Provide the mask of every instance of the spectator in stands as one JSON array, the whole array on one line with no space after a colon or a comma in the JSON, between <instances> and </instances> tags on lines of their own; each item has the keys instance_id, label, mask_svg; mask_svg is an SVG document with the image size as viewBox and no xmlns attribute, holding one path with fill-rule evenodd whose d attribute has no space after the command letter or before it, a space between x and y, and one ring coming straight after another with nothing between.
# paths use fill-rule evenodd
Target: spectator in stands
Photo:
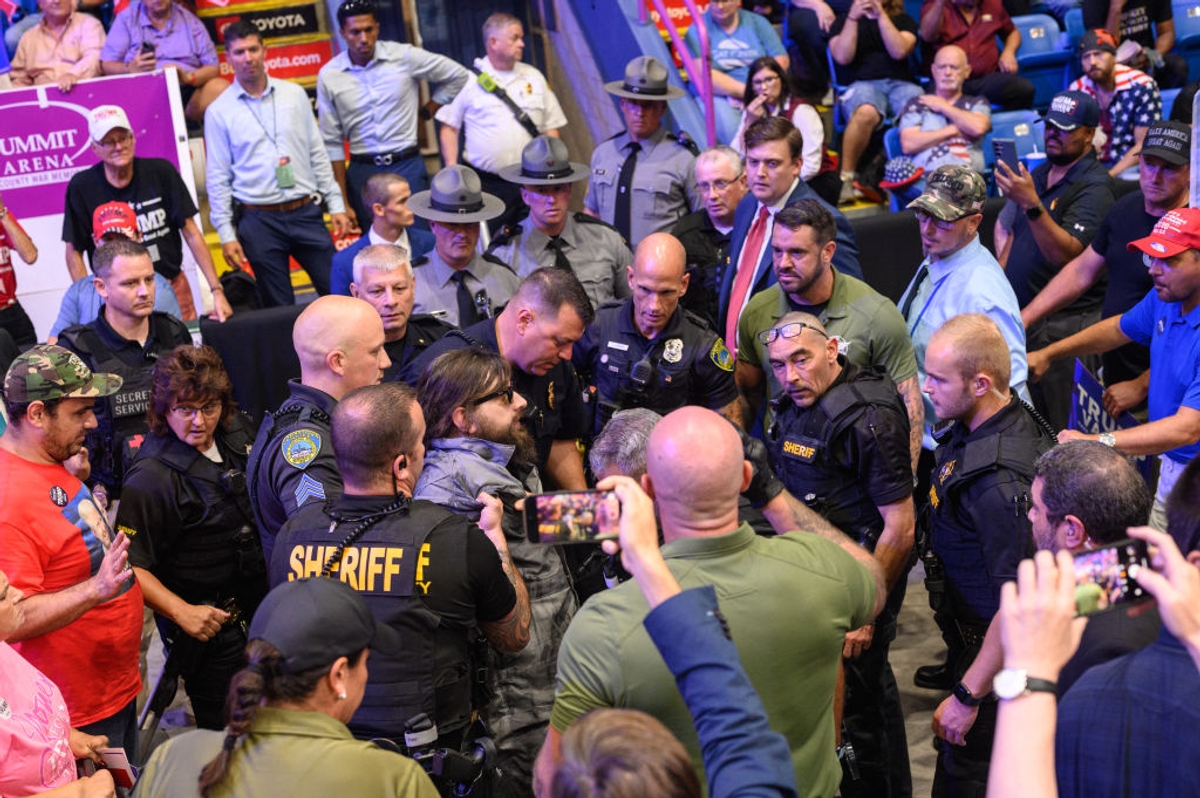
<instances>
[{"instance_id":1,"label":"spectator in stands","mask_svg":"<svg viewBox=\"0 0 1200 798\"><path fill-rule=\"evenodd\" d=\"M842 82L850 85L838 99L842 117L846 120L842 140L840 171L842 183L839 204L848 204L864 198L876 203L883 200L876 187L858 179L858 167L875 131L923 92L917 84L908 59L917 42L917 22L905 13L902 0L855 0L848 13L838 17L830 31L829 48L835 62L841 66Z\"/></svg>"},{"instance_id":2,"label":"spectator in stands","mask_svg":"<svg viewBox=\"0 0 1200 798\"><path fill-rule=\"evenodd\" d=\"M784 4L785 23L787 27L787 42L790 61L789 70L796 78L798 91L814 99L825 98L829 90L831 78L827 48L830 29L838 16L848 14L854 0L834 0L830 3L820 0L790 0L790 4ZM830 96L821 100L823 104L833 104Z\"/></svg>"},{"instance_id":3,"label":"spectator in stands","mask_svg":"<svg viewBox=\"0 0 1200 798\"><path fill-rule=\"evenodd\" d=\"M769 116L781 116L787 119L801 132L803 143L800 179L805 181L823 200L836 205L840 190L835 161L826 148L824 124L814 105L791 89L792 76L772 57L761 57L752 64L749 71L750 77L742 98L744 106L741 123L730 145L741 154L745 152L744 137L745 129L754 122Z\"/></svg>"},{"instance_id":4,"label":"spectator in stands","mask_svg":"<svg viewBox=\"0 0 1200 798\"><path fill-rule=\"evenodd\" d=\"M392 364L384 371L382 381L399 379L406 366L454 327L433 315L425 314L413 315L415 296L413 270L408 256L398 247L386 243L360 249L354 257L350 294L371 304L379 314L384 326L384 348ZM385 175L404 180L390 173L381 173L371 178Z\"/></svg>"},{"instance_id":5,"label":"spectator in stands","mask_svg":"<svg viewBox=\"0 0 1200 798\"><path fill-rule=\"evenodd\" d=\"M717 301L720 273L729 252L736 208L748 190L743 160L734 149L724 145L717 145L700 153L696 161L696 191L704 207L681 218L670 231L683 245L686 252L689 287L682 300L683 307L703 317L713 329L717 328Z\"/></svg>"},{"instance_id":6,"label":"spectator in stands","mask_svg":"<svg viewBox=\"0 0 1200 798\"><path fill-rule=\"evenodd\" d=\"M1129 250L1128 243L1149 235L1160 218L1169 211L1188 204L1192 132L1190 124L1170 121L1151 124L1139 158L1139 190L1125 195L1114 204L1087 248L1067 265L1021 310L1027 330L1049 315L1081 299L1101 302L1101 318L1106 319L1132 309L1155 285L1138 250ZM1143 345L1131 343L1102 355L1105 408L1114 415L1142 405L1148 393L1149 353Z\"/></svg>"},{"instance_id":7,"label":"spectator in stands","mask_svg":"<svg viewBox=\"0 0 1200 798\"><path fill-rule=\"evenodd\" d=\"M1022 308L1071 260L1089 244L1114 201L1107 171L1095 156L1092 141L1100 114L1094 98L1082 92L1060 92L1053 97L1044 127L1045 161L1030 173L1020 162L1016 173L1000 160L995 165L996 184L1008 199L997 219L994 230L995 251ZM1050 369L1031 390L1034 404L1056 430L1067 428L1074 384L1074 363L1064 362ZM1055 312L1025 331L1027 349L1036 350L1079 331L1100 320L1099 303L1095 299ZM1086 363L1095 372L1096 362Z\"/></svg>"},{"instance_id":8,"label":"spectator in stands","mask_svg":"<svg viewBox=\"0 0 1200 798\"><path fill-rule=\"evenodd\" d=\"M667 66L657 59L649 56L640 56L627 63L623 80L605 83L605 91L619 98L619 105L626 129L598 145L590 158L591 177L584 203L584 211L613 225L633 248L647 235L666 230L679 218L700 204L693 190L694 162L699 150L690 138L669 133L661 124L667 109L667 100L684 96L683 90L669 84Z\"/></svg>"},{"instance_id":9,"label":"spectator in stands","mask_svg":"<svg viewBox=\"0 0 1200 798\"><path fill-rule=\"evenodd\" d=\"M54 83L63 93L69 93L78 81L101 76L100 57L106 35L99 19L76 10L76 0L38 0L38 6L43 13L38 23L23 34L12 61L11 81L14 88Z\"/></svg>"},{"instance_id":10,"label":"spectator in stands","mask_svg":"<svg viewBox=\"0 0 1200 798\"><path fill-rule=\"evenodd\" d=\"M505 91L512 103L504 103L495 92L485 88L476 80L469 81L450 103L437 111L435 118L440 122L439 141L443 162L448 166L464 163L476 172L488 193L501 198L509 213L494 220L490 226L493 231L517 219L524 208L517 187L499 176L500 168L519 163L523 147L540 133L558 137L558 131L567 124L566 116L543 74L534 67L521 62L524 46L524 30L519 18L498 11L484 22L482 33L487 55L474 61L474 72L488 75L497 86ZM462 135L462 150L460 154L460 130Z\"/></svg>"},{"instance_id":11,"label":"spectator in stands","mask_svg":"<svg viewBox=\"0 0 1200 798\"><path fill-rule=\"evenodd\" d=\"M1085 29L1106 29L1121 43L1129 41L1140 45L1142 51L1131 60L1124 61L1127 65L1151 75L1161 89L1181 88L1188 80L1188 64L1185 58L1172 51L1176 42L1172 3L1168 0L1085 0L1081 4Z\"/></svg>"},{"instance_id":12,"label":"spectator in stands","mask_svg":"<svg viewBox=\"0 0 1200 798\"><path fill-rule=\"evenodd\" d=\"M925 192L906 207L915 209L925 258L901 299L899 307L911 336L918 366L919 385L926 385L925 352L933 333L952 317L965 313L984 314L997 324L1010 350L1010 375L1007 381L1014 394L1028 400L1025 333L1015 295L1000 266L979 239L978 231L987 190L983 178L966 166L941 166L928 178ZM934 446L931 430L937 415L931 402L925 399L924 449L932 451Z\"/></svg>"},{"instance_id":13,"label":"spectator in stands","mask_svg":"<svg viewBox=\"0 0 1200 798\"><path fill-rule=\"evenodd\" d=\"M136 699L141 687L138 660L143 610L142 593L127 563L128 536L114 531L89 489L63 466L81 453L86 433L97 426L92 407L97 398L113 395L122 385L118 375L92 372L76 355L56 346L37 346L16 358L5 377L4 400L9 423L0 441L0 568L9 575L10 585L23 593L23 621L7 636L17 653L48 677L62 691L72 723L85 733L108 737L112 747L123 748L135 764L138 756Z\"/></svg>"},{"instance_id":14,"label":"spectator in stands","mask_svg":"<svg viewBox=\"0 0 1200 798\"><path fill-rule=\"evenodd\" d=\"M175 167L162 158L136 158L136 135L124 110L117 105L102 105L90 111L89 126L92 149L101 162L75 174L68 183L63 222L63 232L68 270L74 281L86 276L83 254L94 257L95 241L89 223L99 205L114 201L126 202L139 214L138 221L143 243L150 250L156 272L170 281L185 320L195 319L197 315L190 284L183 270L183 245L185 241L213 295L213 317L220 321L232 315L201 228L195 220L198 211L194 200Z\"/></svg>"},{"instance_id":15,"label":"spectator in stands","mask_svg":"<svg viewBox=\"0 0 1200 798\"><path fill-rule=\"evenodd\" d=\"M1173 121L1178 121L1190 126L1192 124L1195 98L1197 91L1200 87L1200 82L1192 82L1183 87L1173 102L1169 117Z\"/></svg>"},{"instance_id":16,"label":"spectator in stands","mask_svg":"<svg viewBox=\"0 0 1200 798\"><path fill-rule=\"evenodd\" d=\"M866 551L835 531L830 536L796 533L763 539L737 520L738 494L752 477L736 429L712 410L686 406L663 418L651 433L643 485L656 503L665 541L663 557L683 587L713 583L721 594L736 597L721 607L751 680L767 708L773 727L787 738L796 775L806 786L805 795L833 795L842 773L832 747L835 682L845 633L869 621L883 606L886 591L882 570ZM691 718L662 659L641 626L649 608L635 585L626 583L589 599L569 627L559 655L556 699L549 733L539 761L538 783L548 783L548 775L561 759L560 738L589 708L619 706L650 711L685 744L694 766L701 766L700 748ZM803 605L808 610L803 628L779 621L778 607ZM801 577L815 569L823 575L820 581ZM699 441L704 441L704 457L696 457Z\"/></svg>"},{"instance_id":17,"label":"spectator in stands","mask_svg":"<svg viewBox=\"0 0 1200 798\"><path fill-rule=\"evenodd\" d=\"M165 69L175 69L180 85L181 98L188 121L201 123L208 105L230 85L219 77L218 59L214 45L203 24L195 15L174 0L136 0L113 19L100 56L105 75L148 72Z\"/></svg>"},{"instance_id":18,"label":"spectator in stands","mask_svg":"<svg viewBox=\"0 0 1200 798\"><path fill-rule=\"evenodd\" d=\"M331 264L334 249L321 204L313 198L323 199L330 214L335 237L357 229L346 210L305 91L296 84L270 77L266 70L266 48L258 28L243 18L225 28L226 57L234 73L234 85L214 101L206 114L207 178L211 221L218 234L226 263L235 270L248 262L253 267L264 307L294 304L289 262L292 256L305 269L317 294L328 294ZM240 204L240 218L235 222L235 203Z\"/></svg>"},{"instance_id":19,"label":"spectator in stands","mask_svg":"<svg viewBox=\"0 0 1200 798\"><path fill-rule=\"evenodd\" d=\"M982 95L1004 110L1031 108L1036 90L1030 81L1018 75L1016 53L1022 37L1000 0L925 0L921 10L920 29L921 39L937 50L948 44L956 44L966 52L971 74L962 87L965 93ZM997 45L997 36L1004 39L1003 51Z\"/></svg>"},{"instance_id":20,"label":"spectator in stands","mask_svg":"<svg viewBox=\"0 0 1200 798\"><path fill-rule=\"evenodd\" d=\"M64 329L76 324L88 324L99 315L103 301L96 288L95 276L87 275L76 280L66 291L61 302L58 315L50 330L48 342L53 344ZM92 238L96 250L115 238L126 238L140 243L142 238L133 209L125 202L110 202L98 206L92 214ZM163 312L179 319L181 315L179 304L171 285L160 273L154 272L154 310Z\"/></svg>"},{"instance_id":21,"label":"spectator in stands","mask_svg":"<svg viewBox=\"0 0 1200 798\"><path fill-rule=\"evenodd\" d=\"M972 72L966 54L958 45L946 45L937 51L932 66L933 91L910 100L900 111L896 125L900 132L900 141L902 153L927 175L943 165L965 165L982 174L985 165L982 144L985 135L991 128L989 101L985 97L963 94L963 87ZM924 191L925 180L922 176L902 190L902 200L909 203Z\"/></svg>"},{"instance_id":22,"label":"spectator in stands","mask_svg":"<svg viewBox=\"0 0 1200 798\"><path fill-rule=\"evenodd\" d=\"M714 101L714 109L718 139L723 142L732 141L737 131L743 96L750 78L750 66L758 57L771 56L786 70L789 64L789 59L778 35L767 19L750 11L742 10L740 0L712 0L702 19L694 22L685 35L685 44L693 57L700 56L700 41L696 26L702 24L706 27L711 54L711 76L714 95L721 98Z\"/></svg>"},{"instance_id":23,"label":"spectator in stands","mask_svg":"<svg viewBox=\"0 0 1200 798\"><path fill-rule=\"evenodd\" d=\"M735 216L729 267L724 269L719 289L718 333L722 333L727 345L736 355L738 319L751 296L776 282L771 265L771 236L775 215L787 205L806 198L818 199L813 191L799 179L802 145L801 135L790 122L780 117L769 117L751 125L745 134L747 176L750 192L739 204ZM854 232L845 216L831 205L827 205L837 227L837 247L833 255L833 264L840 272L861 278Z\"/></svg>"},{"instance_id":24,"label":"spectator in stands","mask_svg":"<svg viewBox=\"0 0 1200 798\"><path fill-rule=\"evenodd\" d=\"M1069 90L1086 92L1095 98L1100 108L1100 124L1095 137L1099 160L1108 168L1110 175L1120 177L1128 169L1137 165L1137 158L1149 125L1161 119L1161 100L1158 88L1153 79L1143 72L1118 63L1116 59L1117 42L1107 30L1096 29L1087 32L1078 44L1084 74L1069 85Z\"/></svg>"},{"instance_id":25,"label":"spectator in stands","mask_svg":"<svg viewBox=\"0 0 1200 798\"><path fill-rule=\"evenodd\" d=\"M331 274L331 294L350 295L350 285L353 279L353 263L357 253L367 246L387 244L401 249L410 263L434 249L435 237L427 230L413 227L414 214L407 204L413 192L406 178L386 170L370 175L363 184L361 202L372 218L364 234L355 242L337 253L333 258Z\"/></svg>"},{"instance_id":26,"label":"spectator in stands","mask_svg":"<svg viewBox=\"0 0 1200 798\"><path fill-rule=\"evenodd\" d=\"M1151 525L1161 530L1166 530L1165 502L1184 467L1200 452L1200 376L1194 367L1200 354L1200 335L1191 321L1200 302L1200 209L1180 208L1167 212L1156 224L1150 235L1127 244L1140 252L1154 282L1154 290L1129 311L1104 320L1076 334L1030 354L1030 374L1036 381L1054 360L1089 353L1101 353L1133 341L1150 347L1151 367L1149 379L1149 423L1090 436L1072 429L1059 432L1059 441L1082 439L1098 440L1132 455L1160 455L1160 472Z\"/></svg>"},{"instance_id":27,"label":"spectator in stands","mask_svg":"<svg viewBox=\"0 0 1200 798\"><path fill-rule=\"evenodd\" d=\"M0 196L0 328L7 330L17 345L30 346L38 341L32 322L16 297L17 282L11 254L14 250L24 263L31 265L38 259L38 249Z\"/></svg>"},{"instance_id":28,"label":"spectator in stands","mask_svg":"<svg viewBox=\"0 0 1200 798\"><path fill-rule=\"evenodd\" d=\"M452 100L472 76L469 71L449 58L405 43L378 40L380 28L375 4L369 0L347 0L338 7L336 17L347 48L321 67L317 79L317 102L321 131L339 187L353 208L360 226L366 228L372 221L371 204L360 200L368 177L377 173L392 173L404 178L413 192L428 189L428 179L424 158L418 147L420 81L428 81L432 98L421 110L427 117ZM350 154L347 166L344 145L348 141Z\"/></svg>"}]
</instances>

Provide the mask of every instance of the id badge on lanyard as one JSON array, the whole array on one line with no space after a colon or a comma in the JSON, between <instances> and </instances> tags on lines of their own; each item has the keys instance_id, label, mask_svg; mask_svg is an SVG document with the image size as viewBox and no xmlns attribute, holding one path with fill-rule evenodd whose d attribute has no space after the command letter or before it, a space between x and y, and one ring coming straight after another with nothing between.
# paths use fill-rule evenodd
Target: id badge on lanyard
<instances>
[{"instance_id":1,"label":"id badge on lanyard","mask_svg":"<svg viewBox=\"0 0 1200 798\"><path fill-rule=\"evenodd\" d=\"M294 172L289 156L281 155L275 170L276 179L279 187L284 189L293 188L296 184Z\"/></svg>"}]
</instances>

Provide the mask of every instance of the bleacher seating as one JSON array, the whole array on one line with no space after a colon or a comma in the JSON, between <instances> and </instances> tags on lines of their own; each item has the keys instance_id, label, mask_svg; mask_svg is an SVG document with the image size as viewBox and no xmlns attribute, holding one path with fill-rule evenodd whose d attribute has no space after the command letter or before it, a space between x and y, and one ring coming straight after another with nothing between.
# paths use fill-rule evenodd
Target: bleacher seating
<instances>
[{"instance_id":1,"label":"bleacher seating","mask_svg":"<svg viewBox=\"0 0 1200 798\"><path fill-rule=\"evenodd\" d=\"M1172 6L1176 36L1174 51L1187 61L1191 79L1195 80L1200 74L1200 0L1173 0Z\"/></svg>"}]
</instances>

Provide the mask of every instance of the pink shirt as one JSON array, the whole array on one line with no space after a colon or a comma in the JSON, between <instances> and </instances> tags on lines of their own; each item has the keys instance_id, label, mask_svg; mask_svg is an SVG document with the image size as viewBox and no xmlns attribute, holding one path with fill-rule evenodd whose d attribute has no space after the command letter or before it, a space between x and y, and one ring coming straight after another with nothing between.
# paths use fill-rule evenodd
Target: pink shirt
<instances>
[{"instance_id":1,"label":"pink shirt","mask_svg":"<svg viewBox=\"0 0 1200 798\"><path fill-rule=\"evenodd\" d=\"M101 76L100 55L105 37L103 26L96 18L88 14L76 12L72 14L65 29L58 35L51 31L44 18L22 36L12 62L11 83L16 87L55 83L63 76L69 73L83 79Z\"/></svg>"},{"instance_id":2,"label":"pink shirt","mask_svg":"<svg viewBox=\"0 0 1200 798\"><path fill-rule=\"evenodd\" d=\"M69 746L70 723L66 705L61 693L51 680L26 661L7 644L0 641L0 795L15 796L34 795L76 780L75 760Z\"/></svg>"}]
</instances>

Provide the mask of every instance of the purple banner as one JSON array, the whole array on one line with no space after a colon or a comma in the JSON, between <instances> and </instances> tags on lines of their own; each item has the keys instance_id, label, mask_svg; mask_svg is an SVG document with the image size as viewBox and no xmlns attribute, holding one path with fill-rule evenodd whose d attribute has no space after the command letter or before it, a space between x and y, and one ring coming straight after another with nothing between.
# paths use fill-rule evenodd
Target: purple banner
<instances>
[{"instance_id":1,"label":"purple banner","mask_svg":"<svg viewBox=\"0 0 1200 798\"><path fill-rule=\"evenodd\" d=\"M1103 401L1104 386L1098 380L1080 361L1076 360L1074 377L1075 381L1068 427L1089 434L1095 434L1133 427L1139 425L1139 421L1127 411L1115 419L1105 409ZM1149 458L1142 456L1132 458L1142 475L1149 481L1151 475Z\"/></svg>"},{"instance_id":2,"label":"purple banner","mask_svg":"<svg viewBox=\"0 0 1200 798\"><path fill-rule=\"evenodd\" d=\"M80 82L71 93L64 94L52 85L0 92L0 119L4 120L0 137L0 189L7 205L18 210L23 218L63 214L67 183L75 173L99 161L91 146L88 128L88 115L91 109L106 104L115 104L124 108L134 129L138 157L163 157L179 168L178 148L175 142L167 81L162 73Z\"/></svg>"}]
</instances>

